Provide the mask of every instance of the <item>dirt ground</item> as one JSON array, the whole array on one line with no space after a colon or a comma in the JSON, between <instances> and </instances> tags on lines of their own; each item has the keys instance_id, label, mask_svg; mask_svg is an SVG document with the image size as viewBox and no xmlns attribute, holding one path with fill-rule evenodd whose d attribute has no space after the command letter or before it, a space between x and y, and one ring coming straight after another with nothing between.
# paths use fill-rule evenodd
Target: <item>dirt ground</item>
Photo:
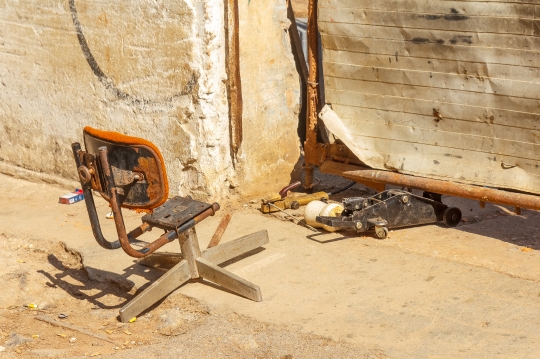
<instances>
[{"instance_id":1,"label":"dirt ground","mask_svg":"<svg viewBox=\"0 0 540 359\"><path fill-rule=\"evenodd\" d=\"M255 303L205 283L191 283L183 286L131 323L120 323L117 310L163 272L138 265L120 251L105 251L94 243L83 202L66 207L57 203L58 196L70 190L42 183L35 183L0 175L0 273L3 289L0 293L0 359L44 357L189 358L472 358L538 358L540 337L539 302L540 255L539 212L525 210L517 216L508 207L489 205L482 211L476 202L444 197L445 203L458 206L464 213L464 221L455 229L432 225L392 231L385 241L352 233L314 233L287 220L281 215L264 216L257 211L258 199L222 209L234 215L222 241L227 241L262 228L269 230L270 242L262 251L229 265L227 269L259 285L263 293L263 302ZM201 248L207 243L220 218L216 216L197 225ZM346 185L348 181L320 176L319 189L330 190ZM112 238L114 232L111 221L105 220L106 206L100 199L99 207L105 234ZM356 185L336 198L369 194L369 190ZM138 223L138 214L126 212L126 225L131 227ZM169 244L166 251L177 251L177 245ZM290 211L299 218L300 211Z\"/></svg>"},{"instance_id":2,"label":"dirt ground","mask_svg":"<svg viewBox=\"0 0 540 359\"><path fill-rule=\"evenodd\" d=\"M60 242L33 240L26 237L7 237L2 233L2 263L9 264L0 271L4 284L4 290L0 297L0 337L5 351L0 352L0 358L52 357L57 358L87 357L152 358L180 357L185 358L213 358L220 357L243 358L385 358L378 349L366 350L349 344L336 342L324 337L300 333L282 326L263 323L227 310L214 311L197 300L176 292L160 303L158 307L142 316L132 323L121 323L118 319L118 309L128 299L132 298L134 293L117 281L101 282L89 278L79 254L68 249ZM39 319L45 318L58 323L76 326L76 330L50 324ZM38 308L29 308L28 304L35 304Z\"/></svg>"}]
</instances>

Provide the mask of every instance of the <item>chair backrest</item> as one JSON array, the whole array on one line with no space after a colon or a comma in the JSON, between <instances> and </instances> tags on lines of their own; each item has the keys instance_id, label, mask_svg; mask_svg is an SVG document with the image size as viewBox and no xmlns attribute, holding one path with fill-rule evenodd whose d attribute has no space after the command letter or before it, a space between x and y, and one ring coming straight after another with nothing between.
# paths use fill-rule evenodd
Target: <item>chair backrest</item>
<instances>
[{"instance_id":1,"label":"chair backrest","mask_svg":"<svg viewBox=\"0 0 540 359\"><path fill-rule=\"evenodd\" d=\"M107 146L108 155L107 157L112 170L112 173L122 207L132 209L148 210L158 207L168 199L168 183L163 158L158 148L150 142L140 138L128 136L116 132L102 131L86 126L83 133L86 153L97 156L99 147ZM103 197L109 201L109 194L104 190L102 174L99 178L93 177L92 181L101 182L95 186Z\"/></svg>"}]
</instances>

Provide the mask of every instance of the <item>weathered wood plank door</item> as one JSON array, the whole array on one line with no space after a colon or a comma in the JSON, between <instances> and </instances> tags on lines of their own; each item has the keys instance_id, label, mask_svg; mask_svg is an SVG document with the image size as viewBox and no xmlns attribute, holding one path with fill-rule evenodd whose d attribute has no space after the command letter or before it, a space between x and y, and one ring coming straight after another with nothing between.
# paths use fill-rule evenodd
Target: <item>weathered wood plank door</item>
<instances>
[{"instance_id":1,"label":"weathered wood plank door","mask_svg":"<svg viewBox=\"0 0 540 359\"><path fill-rule=\"evenodd\" d=\"M426 177L540 193L540 6L533 1L522 0L511 2L496 1L390 0L319 0L319 24L323 48L323 61L326 101L335 113L325 119L325 124L338 137L364 162L371 167Z\"/></svg>"}]
</instances>

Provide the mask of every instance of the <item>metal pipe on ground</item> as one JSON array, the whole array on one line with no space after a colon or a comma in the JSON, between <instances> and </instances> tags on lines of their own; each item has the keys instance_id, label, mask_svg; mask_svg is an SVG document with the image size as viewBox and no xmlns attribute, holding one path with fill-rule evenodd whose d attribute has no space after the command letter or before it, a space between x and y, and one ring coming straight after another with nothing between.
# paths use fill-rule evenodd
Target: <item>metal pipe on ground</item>
<instances>
[{"instance_id":1,"label":"metal pipe on ground","mask_svg":"<svg viewBox=\"0 0 540 359\"><path fill-rule=\"evenodd\" d=\"M364 183L380 183L420 189L431 192L459 197L468 198L480 201L536 210L540 210L540 196L529 194L518 193L466 184L434 179L424 178L387 171L379 170L331 161L324 161L320 167L320 171L329 174L338 175L357 182Z\"/></svg>"}]
</instances>

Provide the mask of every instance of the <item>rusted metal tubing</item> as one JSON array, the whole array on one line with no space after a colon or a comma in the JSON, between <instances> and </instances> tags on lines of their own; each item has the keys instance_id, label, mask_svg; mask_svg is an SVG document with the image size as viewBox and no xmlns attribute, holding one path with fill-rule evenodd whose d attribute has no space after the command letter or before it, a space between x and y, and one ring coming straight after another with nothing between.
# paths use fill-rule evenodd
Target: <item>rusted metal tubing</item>
<instances>
[{"instance_id":1,"label":"rusted metal tubing","mask_svg":"<svg viewBox=\"0 0 540 359\"><path fill-rule=\"evenodd\" d=\"M362 183L362 182L381 183L414 188L436 193L449 195L505 205L531 209L540 210L540 196L518 193L466 184L452 182L440 180L417 177L388 171L376 170L370 168L346 164L330 161L325 161L320 167L321 172L329 174L337 175Z\"/></svg>"},{"instance_id":2,"label":"rusted metal tubing","mask_svg":"<svg viewBox=\"0 0 540 359\"><path fill-rule=\"evenodd\" d=\"M104 248L109 250L121 248L121 243L117 240L112 242L106 240L101 230L99 219L96 209L93 197L90 183L84 183L81 180L81 188L83 189L84 199L92 230L94 237L99 245ZM77 168L80 168L82 165L81 159L79 153L81 151L81 147L79 143L72 143L72 149L75 161Z\"/></svg>"},{"instance_id":3,"label":"rusted metal tubing","mask_svg":"<svg viewBox=\"0 0 540 359\"><path fill-rule=\"evenodd\" d=\"M151 228L151 226L147 223L143 223L138 227L133 230L127 234L128 238L130 241L137 238L144 233L150 230Z\"/></svg>"},{"instance_id":4,"label":"rusted metal tubing","mask_svg":"<svg viewBox=\"0 0 540 359\"><path fill-rule=\"evenodd\" d=\"M167 233L163 235L153 242L138 250L134 249L129 242L129 238L135 235L140 235L150 227L145 224L141 225L128 235L126 231L121 210L119 203L117 190L113 179L110 165L108 160L107 149L106 147L100 147L98 151L102 169L105 179L108 194L110 195L110 203L120 243L123 250L129 255L136 258L141 258L152 253L169 242Z\"/></svg>"},{"instance_id":5,"label":"rusted metal tubing","mask_svg":"<svg viewBox=\"0 0 540 359\"><path fill-rule=\"evenodd\" d=\"M297 181L287 186L280 190L279 194L282 199L286 197L288 192L289 191L298 187L302 184L301 183L300 181Z\"/></svg>"},{"instance_id":6,"label":"rusted metal tubing","mask_svg":"<svg viewBox=\"0 0 540 359\"><path fill-rule=\"evenodd\" d=\"M200 222L206 218L210 216L213 216L220 208L219 204L217 203L213 203L211 207L183 224L176 229L176 232L178 235L190 229Z\"/></svg>"},{"instance_id":7,"label":"rusted metal tubing","mask_svg":"<svg viewBox=\"0 0 540 359\"><path fill-rule=\"evenodd\" d=\"M238 0L224 0L226 24L225 28L226 44L226 65L228 77L227 86L229 105L230 131L230 146L234 163L236 161L236 157L243 139L243 125L242 121L243 113L242 84L241 86L240 65L239 32L239 11Z\"/></svg>"},{"instance_id":8,"label":"rusted metal tubing","mask_svg":"<svg viewBox=\"0 0 540 359\"><path fill-rule=\"evenodd\" d=\"M231 219L231 215L227 213L222 219L209 243L206 249L214 247L219 244L220 241Z\"/></svg>"},{"instance_id":9,"label":"rusted metal tubing","mask_svg":"<svg viewBox=\"0 0 540 359\"><path fill-rule=\"evenodd\" d=\"M306 123L306 140L304 144L305 160L305 181L303 187L310 190L313 186L313 164L317 164L315 160L316 156L317 138L317 127L318 95L318 36L317 13L317 0L309 0L308 9L308 26L307 28L308 54L307 58L309 67L309 74L307 86L307 100Z\"/></svg>"},{"instance_id":10,"label":"rusted metal tubing","mask_svg":"<svg viewBox=\"0 0 540 359\"><path fill-rule=\"evenodd\" d=\"M313 180L314 178L314 166L312 165L307 165L303 167L303 168L305 172L305 177L304 181L303 188L307 190L311 190L314 186Z\"/></svg>"}]
</instances>

